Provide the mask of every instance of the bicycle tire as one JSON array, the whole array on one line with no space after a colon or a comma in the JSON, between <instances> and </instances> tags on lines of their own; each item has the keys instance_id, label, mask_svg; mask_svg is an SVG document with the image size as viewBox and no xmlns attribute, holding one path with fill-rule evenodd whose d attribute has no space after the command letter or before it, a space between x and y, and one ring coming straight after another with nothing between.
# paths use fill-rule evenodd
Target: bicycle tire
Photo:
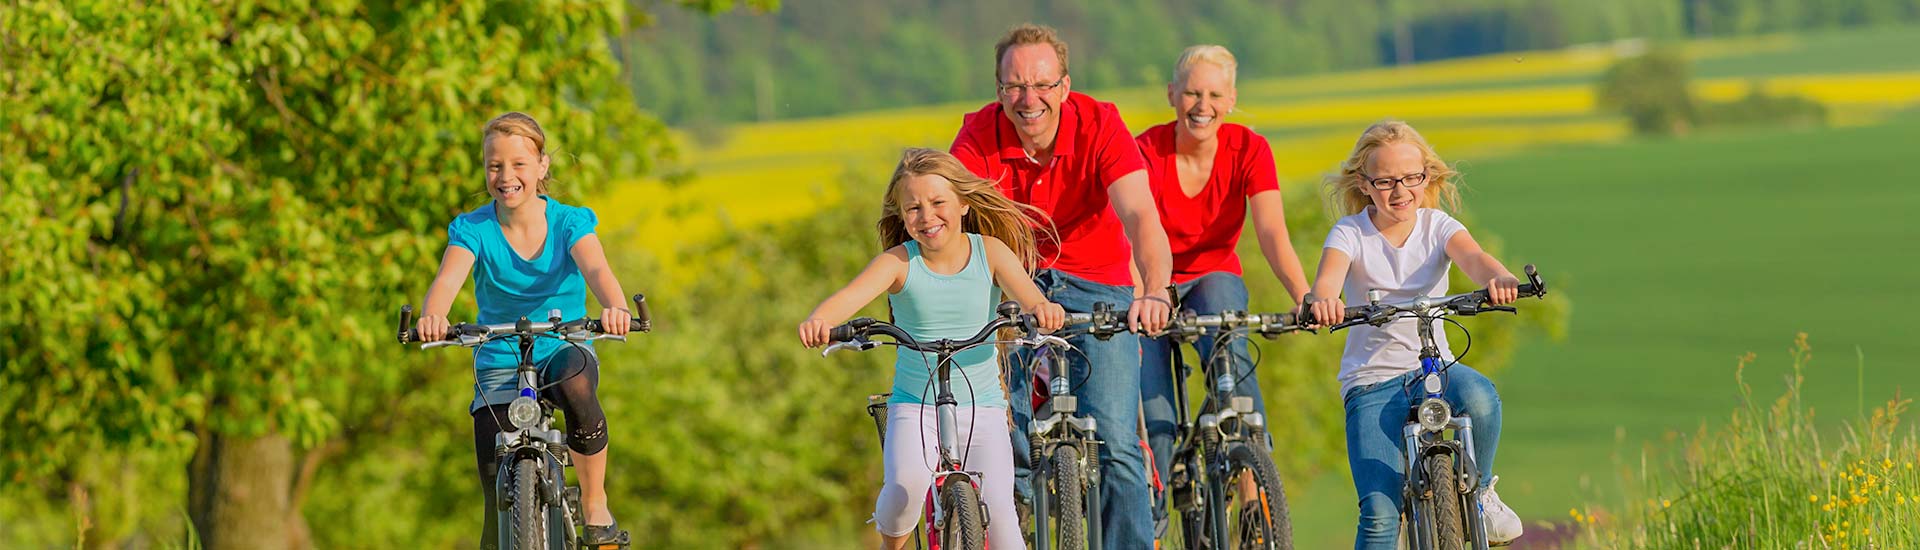
<instances>
[{"instance_id":1,"label":"bicycle tire","mask_svg":"<svg viewBox=\"0 0 1920 550\"><path fill-rule=\"evenodd\" d=\"M1427 479L1430 492L1419 497L1428 502L1431 512L1429 531L1436 550L1461 550L1466 547L1458 478L1454 470L1454 456L1448 453L1438 453L1427 457L1422 463L1422 474Z\"/></svg>"},{"instance_id":2,"label":"bicycle tire","mask_svg":"<svg viewBox=\"0 0 1920 550\"><path fill-rule=\"evenodd\" d=\"M1228 518L1238 524L1229 531L1234 539L1234 548L1242 550L1290 550L1293 546L1288 506L1283 485L1271 457L1259 446L1240 441L1228 444L1226 455L1228 461L1227 482L1237 485L1236 481L1243 472L1252 474L1257 494L1251 499L1237 503L1237 509L1231 509ZM1224 496L1215 500L1224 503Z\"/></svg>"},{"instance_id":3,"label":"bicycle tire","mask_svg":"<svg viewBox=\"0 0 1920 550\"><path fill-rule=\"evenodd\" d=\"M984 509L980 494L969 478L956 476L949 476L940 491L940 499L945 512L941 527L941 550L982 550L986 549Z\"/></svg>"},{"instance_id":4,"label":"bicycle tire","mask_svg":"<svg viewBox=\"0 0 1920 550\"><path fill-rule=\"evenodd\" d=\"M1050 466L1052 473L1051 478L1056 503L1052 511L1056 520L1058 543L1052 547L1059 550L1083 550L1087 547L1086 516L1089 512L1085 506L1085 477L1081 466L1078 446L1062 445L1055 447Z\"/></svg>"},{"instance_id":5,"label":"bicycle tire","mask_svg":"<svg viewBox=\"0 0 1920 550\"><path fill-rule=\"evenodd\" d=\"M510 522L512 533L510 541L512 550L539 550L547 547L544 507L540 505L539 485L540 471L539 462L529 456L516 459L512 473Z\"/></svg>"}]
</instances>

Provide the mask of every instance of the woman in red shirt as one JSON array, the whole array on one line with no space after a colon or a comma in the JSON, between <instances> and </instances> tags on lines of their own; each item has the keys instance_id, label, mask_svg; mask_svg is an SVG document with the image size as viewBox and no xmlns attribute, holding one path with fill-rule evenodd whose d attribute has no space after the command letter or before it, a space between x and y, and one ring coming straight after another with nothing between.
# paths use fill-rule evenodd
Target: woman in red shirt
<instances>
[{"instance_id":1,"label":"woman in red shirt","mask_svg":"<svg viewBox=\"0 0 1920 550\"><path fill-rule=\"evenodd\" d=\"M1174 256L1172 277L1183 308L1202 314L1248 309L1248 294L1235 248L1250 212L1263 255L1296 305L1310 288L1288 235L1273 155L1267 140L1244 126L1221 121L1235 107L1235 57L1217 44L1188 47L1179 57L1167 95L1176 119L1144 131L1135 139L1147 163L1152 192ZM1176 417L1172 405L1171 343L1165 338L1141 339L1143 408L1156 469L1163 480L1169 475ZM1264 406L1243 339L1229 346L1240 372L1235 394L1250 396L1264 414ZM1203 359L1214 353L1212 337L1198 341ZM1156 515L1166 513L1165 506L1156 506Z\"/></svg>"}]
</instances>

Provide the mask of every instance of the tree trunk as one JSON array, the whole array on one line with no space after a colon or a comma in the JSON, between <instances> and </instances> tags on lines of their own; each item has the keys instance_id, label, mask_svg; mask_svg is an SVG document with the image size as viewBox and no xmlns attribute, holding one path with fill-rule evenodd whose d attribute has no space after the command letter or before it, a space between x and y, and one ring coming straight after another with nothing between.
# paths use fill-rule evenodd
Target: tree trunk
<instances>
[{"instance_id":1,"label":"tree trunk","mask_svg":"<svg viewBox=\"0 0 1920 550\"><path fill-rule=\"evenodd\" d=\"M295 475L292 445L284 436L272 433L257 437L231 436L202 431L200 445L190 466L189 512L199 540L206 550L266 548L303 548L311 543L298 535L304 533L304 521L291 506L290 485Z\"/></svg>"}]
</instances>

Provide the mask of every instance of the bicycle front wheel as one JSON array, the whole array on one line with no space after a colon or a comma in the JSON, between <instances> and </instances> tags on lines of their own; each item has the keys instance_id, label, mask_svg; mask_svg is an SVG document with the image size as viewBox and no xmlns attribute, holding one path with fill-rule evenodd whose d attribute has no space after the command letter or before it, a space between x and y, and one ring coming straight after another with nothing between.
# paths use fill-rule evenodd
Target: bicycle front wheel
<instances>
[{"instance_id":1,"label":"bicycle front wheel","mask_svg":"<svg viewBox=\"0 0 1920 550\"><path fill-rule=\"evenodd\" d=\"M1050 466L1054 498L1053 514L1056 519L1058 542L1053 548L1060 550L1082 550L1086 548L1086 519L1090 511L1085 507L1086 495L1085 473L1081 467L1079 448L1072 445L1060 445L1054 449ZM1045 532L1037 536L1047 536Z\"/></svg>"},{"instance_id":2,"label":"bicycle front wheel","mask_svg":"<svg viewBox=\"0 0 1920 550\"><path fill-rule=\"evenodd\" d=\"M1459 479L1455 471L1453 454L1439 453L1427 457L1419 464L1418 473L1424 478L1426 491L1415 495L1417 502L1409 503L1425 513L1416 527L1424 534L1434 550L1461 550L1466 547Z\"/></svg>"},{"instance_id":3,"label":"bicycle front wheel","mask_svg":"<svg viewBox=\"0 0 1920 550\"><path fill-rule=\"evenodd\" d=\"M511 501L510 514L511 548L515 550L535 550L547 548L547 541L544 508L539 494L540 468L538 461L530 457L520 457L514 463L509 497Z\"/></svg>"},{"instance_id":4,"label":"bicycle front wheel","mask_svg":"<svg viewBox=\"0 0 1920 550\"><path fill-rule=\"evenodd\" d=\"M1233 442L1228 444L1225 457L1228 462L1226 482L1216 486L1224 488L1223 495L1215 495L1215 501L1225 505L1229 524L1227 532L1233 548L1244 550L1287 550L1292 548L1291 530L1288 507L1283 486L1271 457L1261 447L1244 442ZM1248 485L1239 481L1244 476L1251 480L1252 492L1241 490Z\"/></svg>"},{"instance_id":5,"label":"bicycle front wheel","mask_svg":"<svg viewBox=\"0 0 1920 550\"><path fill-rule=\"evenodd\" d=\"M980 495L970 479L958 476L949 476L940 491L940 501L945 512L940 524L940 549L945 550L982 550L986 549L984 512Z\"/></svg>"}]
</instances>

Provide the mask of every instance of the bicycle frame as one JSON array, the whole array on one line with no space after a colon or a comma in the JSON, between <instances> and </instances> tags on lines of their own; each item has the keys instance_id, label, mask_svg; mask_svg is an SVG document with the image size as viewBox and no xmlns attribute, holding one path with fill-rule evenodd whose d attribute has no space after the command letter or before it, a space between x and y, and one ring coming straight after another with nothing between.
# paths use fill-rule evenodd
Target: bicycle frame
<instances>
[{"instance_id":1,"label":"bicycle frame","mask_svg":"<svg viewBox=\"0 0 1920 550\"><path fill-rule=\"evenodd\" d=\"M1462 500L1462 510L1472 511L1462 514L1470 545L1477 550L1488 550L1483 511L1478 498L1477 458L1474 454L1471 417L1464 411L1454 412L1445 399L1446 375L1431 326L1442 317L1422 308L1414 313L1422 346L1420 357L1420 375L1415 378L1422 386L1422 398L1413 405L1407 422L1403 427L1406 481L1403 493L1407 518L1402 528L1413 533L1414 548L1436 548L1441 542L1426 539L1431 530L1421 528L1424 522L1438 521L1427 508L1426 500L1418 497L1433 491L1428 487L1431 481L1425 477L1424 461L1438 453L1447 453L1457 457L1453 464L1459 493L1455 495L1436 495L1432 498L1453 498ZM1443 422L1423 422L1423 410L1441 406L1449 413Z\"/></svg>"},{"instance_id":2,"label":"bicycle frame","mask_svg":"<svg viewBox=\"0 0 1920 550\"><path fill-rule=\"evenodd\" d=\"M565 486L565 468L572 466L564 434L552 427L554 405L540 396L539 373L533 358L536 337L552 337L574 342L608 339L624 341L624 337L600 333L601 322L590 318L562 324L560 309L550 310L548 323L535 323L523 316L511 325L485 325L463 324L450 327L446 339L422 343L422 349L451 346L477 347L498 339L515 338L518 359L515 372L516 396L508 405L508 422L496 422L503 429L495 438L495 450L498 461L496 481L496 509L491 511L502 516L497 523L502 545L513 539L511 512L515 497L506 485L513 482L512 470L521 459L533 460L540 472L535 488L537 507L545 510L546 545L552 550L571 550L579 544L579 530L584 527L579 488ZM412 322L412 305L403 305L400 314L398 340L403 344L423 341L417 330L410 328ZM650 311L643 295L633 297L638 313L631 321L636 332L651 331Z\"/></svg>"},{"instance_id":3,"label":"bicycle frame","mask_svg":"<svg viewBox=\"0 0 1920 550\"><path fill-rule=\"evenodd\" d=\"M1172 450L1175 463L1186 470L1186 485L1194 489L1181 498L1168 489L1169 504L1181 512L1204 507L1206 540L1215 545L1226 545L1231 539L1225 507L1211 505L1216 501L1225 503L1214 491L1230 491L1229 464L1226 460L1209 460L1203 449L1225 449L1232 443L1258 439L1259 448L1270 452L1265 435L1265 416L1258 412L1252 397L1235 394L1239 381L1234 356L1228 351L1237 339L1246 339L1250 330L1270 337L1281 333L1301 329L1291 314L1251 314L1234 310L1202 316L1188 310L1176 316L1169 330L1174 412L1176 420ZM1203 355L1202 375L1210 381L1196 421L1187 396L1187 384L1192 370L1178 349L1181 344L1195 347L1200 337L1210 332L1214 335L1212 353ZM1202 471L1206 475L1204 484L1199 476Z\"/></svg>"}]
</instances>

